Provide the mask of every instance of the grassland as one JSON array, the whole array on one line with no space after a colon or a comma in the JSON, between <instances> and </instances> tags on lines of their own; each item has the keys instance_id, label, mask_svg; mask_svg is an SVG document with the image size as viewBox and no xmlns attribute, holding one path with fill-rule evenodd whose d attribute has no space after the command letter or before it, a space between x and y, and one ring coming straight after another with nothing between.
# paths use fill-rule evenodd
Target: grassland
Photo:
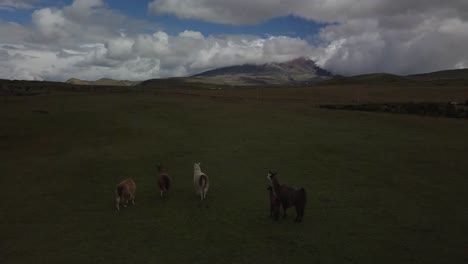
<instances>
[{"instance_id":1,"label":"grassland","mask_svg":"<svg viewBox=\"0 0 468 264\"><path fill-rule=\"evenodd\" d=\"M384 114L322 110L311 107L309 103L259 101L143 94L51 93L30 97L4 97L0 102L0 210L0 263L328 263L468 263L468 193L468 124L465 120ZM280 182L305 187L308 192L308 203L303 224L294 223L292 209L287 219L276 222L269 220L266 173L268 169L277 169ZM133 177L138 184L136 206L117 212L113 209L114 184L126 177ZM201 203L193 192L191 164L199 160L212 181L207 200ZM155 166L160 161L168 167L174 181L174 188L168 201L160 201L156 187Z\"/></svg>"},{"instance_id":2,"label":"grassland","mask_svg":"<svg viewBox=\"0 0 468 264\"><path fill-rule=\"evenodd\" d=\"M193 95L226 98L238 98L271 101L278 101L301 102L316 106L320 104L354 104L373 103L412 102L436 102L445 103L453 101L458 102L465 102L468 98L468 86L459 85L441 86L429 85L429 86L369 85L350 85L319 85L307 87L303 87L299 86L295 87L247 87L243 88L235 87L231 88L225 87L221 89L172 88L152 89L154 93L162 95L170 94L185 95Z\"/></svg>"}]
</instances>

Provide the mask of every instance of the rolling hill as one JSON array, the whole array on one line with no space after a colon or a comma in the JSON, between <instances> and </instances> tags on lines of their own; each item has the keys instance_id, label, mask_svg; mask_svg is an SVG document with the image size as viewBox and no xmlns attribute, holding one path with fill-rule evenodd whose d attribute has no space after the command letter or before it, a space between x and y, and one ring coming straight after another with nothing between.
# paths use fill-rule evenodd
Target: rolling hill
<instances>
[{"instance_id":1,"label":"rolling hill","mask_svg":"<svg viewBox=\"0 0 468 264\"><path fill-rule=\"evenodd\" d=\"M454 70L446 70L427 73L410 75L406 76L407 77L414 80L434 81L437 80L468 80L468 69L456 69Z\"/></svg>"},{"instance_id":2,"label":"rolling hill","mask_svg":"<svg viewBox=\"0 0 468 264\"><path fill-rule=\"evenodd\" d=\"M404 76L386 73L375 73L351 76L344 77L342 76L338 76L327 81L326 84L339 85L404 85L402 86L411 85L468 85L468 69L457 69L455 70L447 70L427 73L410 75Z\"/></svg>"},{"instance_id":3,"label":"rolling hill","mask_svg":"<svg viewBox=\"0 0 468 264\"><path fill-rule=\"evenodd\" d=\"M113 86L133 86L138 84L139 82L124 80L117 80L106 78L102 78L95 81L90 81L82 80L75 78L71 78L66 81L66 83L77 85L92 85Z\"/></svg>"},{"instance_id":4,"label":"rolling hill","mask_svg":"<svg viewBox=\"0 0 468 264\"><path fill-rule=\"evenodd\" d=\"M468 85L468 69L463 69L447 70L420 74L406 75L407 76L384 73L374 73L351 76L342 76L336 75L316 65L314 61L306 58L300 58L281 63L249 64L231 66L219 68L207 71L187 77L158 78L139 82L135 81L121 80L117 80L106 78L102 78L95 81L82 80L75 78L71 78L64 83L76 85L112 86L129 87L134 86L152 88L185 88L218 89L232 87L265 86L298 86L323 85L328 86L333 85L337 85L341 86L345 85L398 86L423 86L427 87L450 86L461 86L463 87ZM6 86L18 86L6 80ZM34 82L26 82L31 84ZM44 86L44 82L40 85Z\"/></svg>"}]
</instances>

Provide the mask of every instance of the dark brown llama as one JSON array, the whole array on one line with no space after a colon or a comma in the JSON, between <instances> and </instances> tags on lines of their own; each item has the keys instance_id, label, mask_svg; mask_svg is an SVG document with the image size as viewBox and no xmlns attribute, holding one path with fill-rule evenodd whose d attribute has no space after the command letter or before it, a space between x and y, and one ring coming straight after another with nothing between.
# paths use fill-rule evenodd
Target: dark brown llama
<instances>
[{"instance_id":1,"label":"dark brown llama","mask_svg":"<svg viewBox=\"0 0 468 264\"><path fill-rule=\"evenodd\" d=\"M162 198L166 197L169 190L170 190L171 184L171 179L169 175L164 168L164 167L159 164L157 165L158 175L158 184L160 191L161 198Z\"/></svg>"},{"instance_id":2,"label":"dark brown llama","mask_svg":"<svg viewBox=\"0 0 468 264\"><path fill-rule=\"evenodd\" d=\"M279 198L281 205L283 209L283 217L286 217L286 210L290 207L295 207L296 211L296 215L295 222L301 222L303 217L306 203L306 192L304 188L294 189L288 186L284 185L280 185L276 177L277 173L273 172L270 170L267 177L269 179L272 189L273 193Z\"/></svg>"}]
</instances>

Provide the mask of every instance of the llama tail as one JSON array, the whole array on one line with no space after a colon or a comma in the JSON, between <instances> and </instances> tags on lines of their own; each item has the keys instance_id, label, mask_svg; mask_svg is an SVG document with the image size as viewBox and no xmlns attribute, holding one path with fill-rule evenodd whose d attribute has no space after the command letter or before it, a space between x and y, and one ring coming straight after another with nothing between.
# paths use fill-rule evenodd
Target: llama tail
<instances>
[{"instance_id":1,"label":"llama tail","mask_svg":"<svg viewBox=\"0 0 468 264\"><path fill-rule=\"evenodd\" d=\"M205 188L207 184L207 179L206 175L201 175L199 179L199 186L201 189L205 189Z\"/></svg>"},{"instance_id":2,"label":"llama tail","mask_svg":"<svg viewBox=\"0 0 468 264\"><path fill-rule=\"evenodd\" d=\"M124 186L122 185L120 185L117 187L116 194L118 197L121 197L124 189Z\"/></svg>"},{"instance_id":3,"label":"llama tail","mask_svg":"<svg viewBox=\"0 0 468 264\"><path fill-rule=\"evenodd\" d=\"M170 187L170 180L168 176L164 175L162 175L158 181L159 188L163 191L168 191Z\"/></svg>"},{"instance_id":4,"label":"llama tail","mask_svg":"<svg viewBox=\"0 0 468 264\"><path fill-rule=\"evenodd\" d=\"M171 181L169 177L169 176L166 175L164 178L164 186L166 191L169 191L171 183Z\"/></svg>"},{"instance_id":5,"label":"llama tail","mask_svg":"<svg viewBox=\"0 0 468 264\"><path fill-rule=\"evenodd\" d=\"M304 188L300 188L302 189L299 189L298 198L298 202L299 200L304 207L306 203L306 192Z\"/></svg>"}]
</instances>

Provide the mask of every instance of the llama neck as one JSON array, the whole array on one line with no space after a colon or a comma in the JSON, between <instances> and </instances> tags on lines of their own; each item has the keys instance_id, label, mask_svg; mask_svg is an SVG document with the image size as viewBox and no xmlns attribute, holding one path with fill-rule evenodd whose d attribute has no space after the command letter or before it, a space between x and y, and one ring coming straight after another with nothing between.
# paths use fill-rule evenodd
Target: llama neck
<instances>
[{"instance_id":1,"label":"llama neck","mask_svg":"<svg viewBox=\"0 0 468 264\"><path fill-rule=\"evenodd\" d=\"M279 190L280 185L277 179L276 178L275 176L272 180L272 188L275 194L277 194L278 188Z\"/></svg>"}]
</instances>

